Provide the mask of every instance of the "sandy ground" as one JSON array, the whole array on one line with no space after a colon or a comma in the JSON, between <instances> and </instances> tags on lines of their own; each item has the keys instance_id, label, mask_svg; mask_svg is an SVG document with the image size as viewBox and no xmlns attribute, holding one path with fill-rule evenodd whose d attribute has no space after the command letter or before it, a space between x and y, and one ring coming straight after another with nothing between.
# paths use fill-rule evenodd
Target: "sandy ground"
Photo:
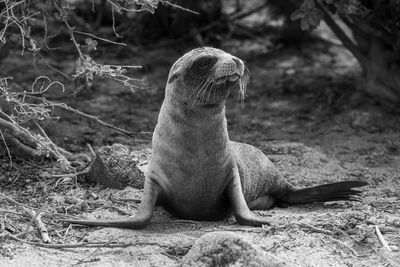
<instances>
[{"instance_id":1,"label":"sandy ground","mask_svg":"<svg viewBox=\"0 0 400 267\"><path fill-rule=\"evenodd\" d=\"M293 184L302 187L343 180L357 179L369 182L359 202L340 202L299 206L267 211L255 211L260 215L268 217L275 223L263 228L246 227L236 224L233 218L215 222L186 222L172 217L161 208L157 208L152 224L143 230L125 230L100 228L70 227L57 221L65 214L80 217L108 219L127 216L136 212L137 204L130 202L117 202L110 200L109 195L124 198L140 198L142 191L134 188L119 190L93 187L67 176L59 179L47 176L42 173L60 173L57 163L16 160L10 169L6 156L0 159L0 177L1 193L15 200L45 212L43 220L47 227L53 244L66 244L84 242L103 242L105 246L120 245L125 247L75 248L53 249L43 248L1 237L5 232L0 234L0 266L176 266L197 238L210 231L231 231L243 237L262 249L275 255L290 266L400 266L400 252L390 252L383 248L375 234L374 226L378 225L389 245L400 247L400 113L378 103L358 90L362 85L354 59L342 48L333 46L327 52L316 46L283 50L251 58L234 47L225 47L246 60L251 73L251 81L244 107L232 97L227 104L228 127L231 139L252 144L262 149ZM69 101L81 110L101 116L104 120L133 131L153 131L163 95L164 85L170 65L179 56L179 52L167 50L147 53L143 61L155 66L146 75L153 88L133 95L127 89L108 81L98 81L92 89ZM54 127L49 123L48 128L58 142L73 151L83 151L89 142L95 148L105 144L122 143L141 148L150 146L150 139L133 140L86 120L73 116L67 116ZM22 207L0 198L0 221L6 228L8 233L17 234L25 232L21 239L36 242L42 242L37 229L23 213Z\"/></svg>"}]
</instances>

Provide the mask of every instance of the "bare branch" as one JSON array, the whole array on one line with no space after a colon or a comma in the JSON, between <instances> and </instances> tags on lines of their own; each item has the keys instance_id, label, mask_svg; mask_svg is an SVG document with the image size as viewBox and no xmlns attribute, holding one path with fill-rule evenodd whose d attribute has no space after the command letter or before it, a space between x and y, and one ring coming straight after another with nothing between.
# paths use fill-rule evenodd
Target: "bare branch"
<instances>
[{"instance_id":1,"label":"bare branch","mask_svg":"<svg viewBox=\"0 0 400 267\"><path fill-rule=\"evenodd\" d=\"M362 66L364 66L367 59L364 54L362 54L358 48L350 39L344 32L336 23L325 8L323 4L322 4L317 0L315 2L315 3L318 8L322 11L324 20L332 30L338 38L342 41L343 45L349 49L351 53L355 56Z\"/></svg>"},{"instance_id":2,"label":"bare branch","mask_svg":"<svg viewBox=\"0 0 400 267\"><path fill-rule=\"evenodd\" d=\"M67 244L47 244L35 242L33 242L21 239L15 236L10 234L7 234L3 237L7 237L16 241L40 247L54 249L77 248L124 248L134 246L146 246L150 245L168 248L171 246L167 244L163 244L155 242L141 242L141 241L126 243L114 243L110 242L104 243L89 243Z\"/></svg>"},{"instance_id":3,"label":"bare branch","mask_svg":"<svg viewBox=\"0 0 400 267\"><path fill-rule=\"evenodd\" d=\"M7 143L5 139L2 131L1 130L0 128L0 134L3 142L6 149L7 153L10 163L10 169L12 166L12 162L13 164L9 148L8 147Z\"/></svg>"},{"instance_id":4,"label":"bare branch","mask_svg":"<svg viewBox=\"0 0 400 267\"><path fill-rule=\"evenodd\" d=\"M109 43L118 45L127 46L127 44L125 43L116 42L111 40L99 37L89 33L78 31L74 30L74 33L76 33L89 36L96 39Z\"/></svg>"},{"instance_id":5,"label":"bare branch","mask_svg":"<svg viewBox=\"0 0 400 267\"><path fill-rule=\"evenodd\" d=\"M42 212L38 212L38 213L33 210L25 208L24 209L25 213L29 215L31 218L31 219L35 224L38 228L41 235L42 239L44 243L51 243L51 240L46 227L43 222L42 223L41 217L43 213Z\"/></svg>"}]
</instances>

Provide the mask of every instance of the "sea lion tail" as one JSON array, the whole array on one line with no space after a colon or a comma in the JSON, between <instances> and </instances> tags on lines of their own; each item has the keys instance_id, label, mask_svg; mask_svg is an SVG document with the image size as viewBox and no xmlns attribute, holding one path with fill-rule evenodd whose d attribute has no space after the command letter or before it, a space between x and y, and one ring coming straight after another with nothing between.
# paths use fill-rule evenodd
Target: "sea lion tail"
<instances>
[{"instance_id":1,"label":"sea lion tail","mask_svg":"<svg viewBox=\"0 0 400 267\"><path fill-rule=\"evenodd\" d=\"M288 193L284 196L280 198L281 201L290 205L297 204L302 204L318 202L337 201L343 200L354 201L358 201L357 196L363 191L354 189L353 188L361 187L367 185L367 182L357 181L341 181L343 182L338 182L311 187L302 189L295 190Z\"/></svg>"}]
</instances>

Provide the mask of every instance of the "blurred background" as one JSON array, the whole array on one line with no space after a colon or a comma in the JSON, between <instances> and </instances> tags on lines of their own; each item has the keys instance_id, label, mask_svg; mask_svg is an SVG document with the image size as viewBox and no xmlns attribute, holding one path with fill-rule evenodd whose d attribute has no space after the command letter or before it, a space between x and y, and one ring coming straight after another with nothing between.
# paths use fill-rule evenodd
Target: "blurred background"
<instances>
[{"instance_id":1,"label":"blurred background","mask_svg":"<svg viewBox=\"0 0 400 267\"><path fill-rule=\"evenodd\" d=\"M65 169L73 166L77 153L90 151L88 147L119 143L140 147L149 147L162 100L169 69L175 60L192 48L203 46L218 47L244 60L251 73L245 104L239 105L234 95L228 101L228 120L232 139L259 145L266 141L276 140L299 141L331 148L334 138L328 137L332 132L361 135L379 132L396 132L399 128L399 103L400 95L399 54L400 4L396 1L338 0L318 1L314 0L266 1L220 0L216 1L106 0L81 1L75 0L41 1L22 0L18 1L0 1L2 27L0 33L0 152L5 163L19 158L32 159L57 159ZM391 153L398 153L399 140L389 138L387 150Z\"/></svg>"}]
</instances>

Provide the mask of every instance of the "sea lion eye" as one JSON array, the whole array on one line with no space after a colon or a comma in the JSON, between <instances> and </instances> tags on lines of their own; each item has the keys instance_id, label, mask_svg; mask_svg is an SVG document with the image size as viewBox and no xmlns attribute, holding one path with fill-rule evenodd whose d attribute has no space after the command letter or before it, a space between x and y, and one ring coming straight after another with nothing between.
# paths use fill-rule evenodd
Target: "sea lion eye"
<instances>
[{"instance_id":1,"label":"sea lion eye","mask_svg":"<svg viewBox=\"0 0 400 267\"><path fill-rule=\"evenodd\" d=\"M218 60L218 58L211 56L205 56L196 60L193 65L194 69L194 70L198 70L203 71L207 70L214 66Z\"/></svg>"}]
</instances>

